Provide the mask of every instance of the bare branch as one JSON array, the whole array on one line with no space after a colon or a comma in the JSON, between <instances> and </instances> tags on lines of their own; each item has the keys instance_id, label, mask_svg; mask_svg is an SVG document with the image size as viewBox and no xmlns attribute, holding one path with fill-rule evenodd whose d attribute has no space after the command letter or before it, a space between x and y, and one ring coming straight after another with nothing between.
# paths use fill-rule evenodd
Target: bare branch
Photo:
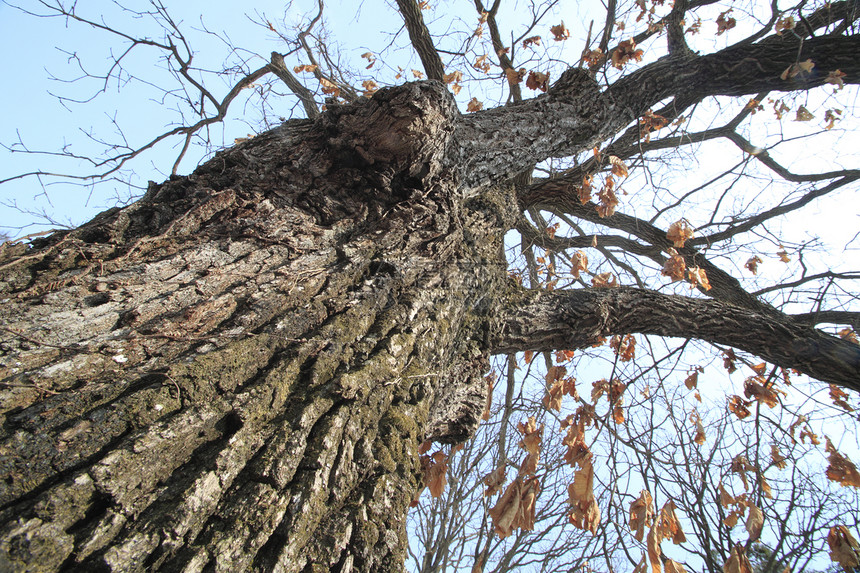
<instances>
[{"instance_id":1,"label":"bare branch","mask_svg":"<svg viewBox=\"0 0 860 573\"><path fill-rule=\"evenodd\" d=\"M300 82L295 77L285 65L283 55L276 52L272 52L270 66L272 72L280 78L301 101L308 118L313 119L319 115L319 111L313 97L313 94Z\"/></svg>"},{"instance_id":2,"label":"bare branch","mask_svg":"<svg viewBox=\"0 0 860 573\"><path fill-rule=\"evenodd\" d=\"M778 366L796 369L818 379L860 392L860 346L826 334L794 321L787 315L763 314L753 310L718 301L695 299L640 289L621 287L616 288L540 291L521 291L507 295L520 302L516 308L500 312L498 326L491 336L491 345L496 352L512 352L526 349L539 350L588 347L600 338L617 334L638 333L680 337L691 337L748 351Z\"/></svg>"},{"instance_id":3,"label":"bare branch","mask_svg":"<svg viewBox=\"0 0 860 573\"><path fill-rule=\"evenodd\" d=\"M412 45L418 54L428 78L433 80L444 81L444 65L435 47L422 15L421 10L416 0L397 0L397 4L406 26Z\"/></svg>"}]
</instances>

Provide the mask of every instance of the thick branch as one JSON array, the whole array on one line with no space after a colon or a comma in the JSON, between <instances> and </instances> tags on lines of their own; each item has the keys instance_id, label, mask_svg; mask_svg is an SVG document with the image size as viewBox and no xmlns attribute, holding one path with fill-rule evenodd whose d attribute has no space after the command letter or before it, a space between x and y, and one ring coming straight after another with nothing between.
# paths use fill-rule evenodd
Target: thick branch
<instances>
[{"instance_id":1,"label":"thick branch","mask_svg":"<svg viewBox=\"0 0 860 573\"><path fill-rule=\"evenodd\" d=\"M402 16L412 44L420 58L428 78L432 80L443 81L444 73L444 66L431 38L429 31L424 22L420 9L416 0L397 0L397 5Z\"/></svg>"},{"instance_id":2,"label":"thick branch","mask_svg":"<svg viewBox=\"0 0 860 573\"><path fill-rule=\"evenodd\" d=\"M564 291L529 291L522 289L509 295L508 304L498 311L498 324L490 336L491 350L500 354L529 349L539 351L588 347L601 337L617 334L637 333L696 339L734 347L754 354L778 366L796 369L822 381L836 384L860 392L860 347L794 321L787 315L770 313L766 315L753 310L718 301L697 299L632 288L584 289Z\"/></svg>"},{"instance_id":3,"label":"thick branch","mask_svg":"<svg viewBox=\"0 0 860 573\"><path fill-rule=\"evenodd\" d=\"M272 52L269 67L274 74L285 83L288 87L301 101L308 118L313 119L319 115L319 111L314 100L313 95L291 72L285 65L283 55L276 52Z\"/></svg>"},{"instance_id":4,"label":"thick branch","mask_svg":"<svg viewBox=\"0 0 860 573\"><path fill-rule=\"evenodd\" d=\"M743 96L765 91L787 91L806 90L826 84L827 73L838 69L846 74L845 83L860 83L860 63L854 55L860 51L860 36L808 38L801 43L795 39L786 37L782 39L772 36L758 44L734 46L715 53L682 61L671 58L663 58L616 82L609 90L618 103L633 110L637 117L654 103L668 97L681 95L710 96ZM816 64L812 73L799 72L785 80L781 76L790 66L809 59Z\"/></svg>"},{"instance_id":5,"label":"thick branch","mask_svg":"<svg viewBox=\"0 0 860 573\"><path fill-rule=\"evenodd\" d=\"M622 129L660 101L673 96L682 101L698 101L706 97L719 95L740 96L769 91L807 90L824 84L829 71L842 70L845 83L860 83L860 60L853 55L860 52L860 36L811 38L802 42L786 39L732 47L713 54L687 59L663 58L619 80L603 93L586 91L575 95L565 93L562 98L548 94L514 105L471 114L460 121L455 138L459 143L450 161L459 166L468 186L477 186L492 178L509 177L547 158L569 156L587 150ZM812 73L799 73L785 80L780 77L791 65L810 58L816 65Z\"/></svg>"},{"instance_id":6,"label":"thick branch","mask_svg":"<svg viewBox=\"0 0 860 573\"><path fill-rule=\"evenodd\" d=\"M839 325L846 324L850 325L856 330L860 330L860 312L856 312L832 310L824 310L814 312L790 315L795 322L807 324L811 326L824 323L835 324Z\"/></svg>"}]
</instances>

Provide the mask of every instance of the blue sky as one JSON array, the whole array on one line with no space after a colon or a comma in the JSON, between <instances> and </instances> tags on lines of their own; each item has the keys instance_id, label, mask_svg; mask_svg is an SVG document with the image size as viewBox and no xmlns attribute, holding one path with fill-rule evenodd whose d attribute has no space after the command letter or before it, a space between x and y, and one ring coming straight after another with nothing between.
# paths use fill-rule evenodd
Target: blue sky
<instances>
[{"instance_id":1,"label":"blue sky","mask_svg":"<svg viewBox=\"0 0 860 573\"><path fill-rule=\"evenodd\" d=\"M69 84L49 78L72 79L82 74L71 54L77 55L90 73L103 73L110 66L110 55L120 53L125 44L105 32L59 18L34 18L0 1L0 47L6 55L3 66L8 88L0 91L0 105L6 112L0 124L0 142L9 146L21 140L29 149L54 152L64 147L85 156L99 149L88 142L85 132L115 139L114 118L132 145L148 141L178 116L153 99L159 95L143 83L132 82L119 88L115 80L91 104L62 104L49 93L85 100L103 86L93 79ZM186 32L196 54L194 63L210 69L220 69L229 51L223 41L202 32L202 27L228 38L244 50L252 70L265 64L272 50L285 51L284 45L250 18L299 24L315 3L303 2L285 10L285 1L261 0L252 3L194 1L169 4L170 13ZM51 228L36 213L43 212L60 225L78 225L117 202L142 192L111 181L97 186L95 190L77 185L69 185L51 177L27 178L0 184L0 231L14 237ZM392 10L374 1L360 10L361 20L357 22L353 3L343 3L347 10L330 1L326 11L333 37L344 38L352 45L350 59L365 49L353 36L366 33L369 24L396 30L399 25ZM86 162L0 151L0 179L37 169L66 173L88 173ZM77 14L97 20L101 17L132 34L147 35L160 40L160 31L145 20L120 13L111 2L79 2ZM136 184L143 187L148 179L160 181L167 177L181 139L174 138L135 161ZM129 63L130 72L149 82L171 85L158 64L156 51L140 46ZM229 145L253 129L242 123L242 101L235 101L227 123L211 132L214 144ZM209 76L206 86L222 97L229 89L227 82ZM195 166L199 155L188 154L179 171L188 174ZM363 38L382 47L389 37L379 32ZM22 0L21 6L34 11L40 8L34 0ZM126 3L144 9L147 3L139 1Z\"/></svg>"}]
</instances>

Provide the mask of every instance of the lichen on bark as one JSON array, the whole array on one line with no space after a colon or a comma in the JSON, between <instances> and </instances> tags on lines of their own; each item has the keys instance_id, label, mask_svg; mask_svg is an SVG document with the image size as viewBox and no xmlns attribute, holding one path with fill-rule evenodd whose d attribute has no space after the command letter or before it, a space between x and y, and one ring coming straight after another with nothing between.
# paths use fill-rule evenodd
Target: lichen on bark
<instances>
[{"instance_id":1,"label":"lichen on bark","mask_svg":"<svg viewBox=\"0 0 860 573\"><path fill-rule=\"evenodd\" d=\"M360 104L333 109L315 121L292 122L221 153L189 175L152 185L143 199L124 209L112 209L80 228L2 251L4 312L0 333L3 426L0 441L0 567L31 571L102 570L400 570L405 552L404 512L422 484L416 445L427 439L454 442L465 439L476 425L484 400L486 292L504 278L501 213L514 203L509 188L488 199L461 195L457 176L444 162L458 112L441 84L423 83L391 88Z\"/></svg>"}]
</instances>

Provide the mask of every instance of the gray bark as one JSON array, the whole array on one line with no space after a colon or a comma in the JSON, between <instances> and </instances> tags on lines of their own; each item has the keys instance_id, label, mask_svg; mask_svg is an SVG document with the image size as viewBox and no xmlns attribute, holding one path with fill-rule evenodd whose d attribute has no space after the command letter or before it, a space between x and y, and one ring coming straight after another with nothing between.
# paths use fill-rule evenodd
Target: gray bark
<instances>
[{"instance_id":1,"label":"gray bark","mask_svg":"<svg viewBox=\"0 0 860 573\"><path fill-rule=\"evenodd\" d=\"M440 166L456 112L450 97L436 84L415 84L384 93L367 103L330 111L317 122L296 121L220 154L190 176L153 186L142 200L126 209L109 211L73 232L55 235L30 249L19 245L3 253L2 391L3 429L0 445L0 570L228 571L401 570L404 559L404 516L422 480L415 449L424 440L460 442L474 430L484 402L486 289L505 279L501 242L507 207L491 195L468 202L457 196L456 180Z\"/></svg>"},{"instance_id":2,"label":"gray bark","mask_svg":"<svg viewBox=\"0 0 860 573\"><path fill-rule=\"evenodd\" d=\"M667 68L661 63L640 78L638 96L629 81L607 92L549 94L523 104L461 118L442 84L426 82L382 90L369 100L328 110L316 119L290 122L219 154L190 175L151 186L144 199L126 208L110 210L78 229L0 251L2 314L0 321L0 525L0 570L43 571L366 571L402 570L405 543L404 516L422 481L416 449L422 441L460 442L473 432L484 403L483 375L489 352L591 344L594 334L626 331L696 336L762 352L768 359L850 386L857 373L856 349L827 336L828 354L791 346L769 355L748 336L718 337L737 308L728 302L705 308L709 316L663 328L636 309L638 293L560 294L549 300L507 284L502 241L524 205L507 179L545 157L584 150L666 95L669 88L651 89ZM757 314L763 328L782 329L781 314ZM668 298L651 297L649 304L671 308ZM582 297L617 297L585 304ZM553 197L528 197L532 205Z\"/></svg>"}]
</instances>

